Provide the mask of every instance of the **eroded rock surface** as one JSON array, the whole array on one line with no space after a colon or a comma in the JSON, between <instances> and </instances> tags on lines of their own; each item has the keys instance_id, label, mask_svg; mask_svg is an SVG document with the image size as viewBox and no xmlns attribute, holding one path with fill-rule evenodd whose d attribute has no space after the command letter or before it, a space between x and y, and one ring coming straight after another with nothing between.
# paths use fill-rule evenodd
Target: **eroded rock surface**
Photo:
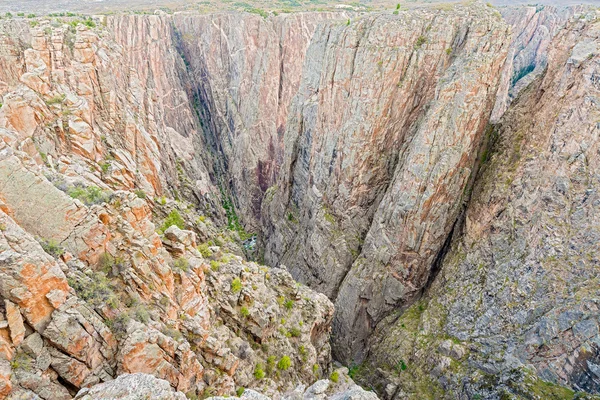
<instances>
[{"instance_id":1,"label":"eroded rock surface","mask_svg":"<svg viewBox=\"0 0 600 400\"><path fill-rule=\"evenodd\" d=\"M598 24L588 22L596 16L593 12L571 21L549 45L547 70L521 93L494 129L492 149L477 180L465 217L464 228L454 239L438 276L422 300L406 312L390 318L378 328L369 361L364 365L365 381L378 382L391 398L422 398L424 387L435 398L455 398L463 394L491 399L527 394L541 398L573 398L575 392L599 393L598 364L598 286L594 283L598 277L597 243L598 231L598 150L597 97L600 93L596 79L599 53L595 48L599 35ZM370 366L385 364L389 366L377 372Z\"/></svg>"},{"instance_id":2,"label":"eroded rock surface","mask_svg":"<svg viewBox=\"0 0 600 400\"><path fill-rule=\"evenodd\" d=\"M21 399L120 398L148 392L166 398L231 396L246 389L240 398L375 399L376 395L353 384L351 375L385 398L569 398L576 391L599 393L596 187L599 19L595 9L522 8L499 11L482 3L376 14L308 13L264 17L248 14L174 14L2 19L0 28L0 398ZM349 363L350 371L332 369L331 346L339 360ZM268 268L247 259L263 252Z\"/></svg>"}]
</instances>

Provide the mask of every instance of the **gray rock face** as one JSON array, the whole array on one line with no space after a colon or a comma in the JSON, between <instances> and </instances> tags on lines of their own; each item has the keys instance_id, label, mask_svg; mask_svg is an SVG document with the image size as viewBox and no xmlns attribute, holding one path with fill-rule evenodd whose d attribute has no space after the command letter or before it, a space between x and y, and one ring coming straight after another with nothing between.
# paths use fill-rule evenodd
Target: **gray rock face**
<instances>
[{"instance_id":1,"label":"gray rock face","mask_svg":"<svg viewBox=\"0 0 600 400\"><path fill-rule=\"evenodd\" d=\"M94 386L89 389L82 389L74 398L78 400L130 400L145 399L168 400L185 400L186 396L182 393L174 390L167 381L160 379L148 374L138 373L134 374L123 374L114 380Z\"/></svg>"},{"instance_id":2,"label":"gray rock face","mask_svg":"<svg viewBox=\"0 0 600 400\"><path fill-rule=\"evenodd\" d=\"M513 37L504 67L495 105L490 120L495 123L500 119L516 96L546 69L548 61L548 50L553 38L567 23L575 15L580 15L588 9L584 6L574 7L532 6L524 7L506 7L500 9L503 17L511 26L513 31Z\"/></svg>"}]
</instances>

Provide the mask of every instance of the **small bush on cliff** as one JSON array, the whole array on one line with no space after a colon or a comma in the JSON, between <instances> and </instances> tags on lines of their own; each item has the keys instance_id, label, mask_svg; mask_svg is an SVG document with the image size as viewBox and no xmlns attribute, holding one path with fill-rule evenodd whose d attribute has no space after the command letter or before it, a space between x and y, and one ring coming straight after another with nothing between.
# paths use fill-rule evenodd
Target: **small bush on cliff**
<instances>
[{"instance_id":1,"label":"small bush on cliff","mask_svg":"<svg viewBox=\"0 0 600 400\"><path fill-rule=\"evenodd\" d=\"M339 380L339 373L338 371L334 371L330 376L330 380L335 383L337 383Z\"/></svg>"},{"instance_id":2,"label":"small bush on cliff","mask_svg":"<svg viewBox=\"0 0 600 400\"><path fill-rule=\"evenodd\" d=\"M25 353L21 351L19 351L14 357L11 361L10 363L12 370L17 370L19 369L27 371L31 370L31 363L32 359Z\"/></svg>"},{"instance_id":3,"label":"small bush on cliff","mask_svg":"<svg viewBox=\"0 0 600 400\"><path fill-rule=\"evenodd\" d=\"M245 391L245 388L243 387L238 387L236 391L236 393L237 397L241 397Z\"/></svg>"},{"instance_id":4,"label":"small bush on cliff","mask_svg":"<svg viewBox=\"0 0 600 400\"><path fill-rule=\"evenodd\" d=\"M293 309L294 303L293 301L288 299L284 304L284 306L288 311Z\"/></svg>"},{"instance_id":5,"label":"small bush on cliff","mask_svg":"<svg viewBox=\"0 0 600 400\"><path fill-rule=\"evenodd\" d=\"M186 272L189 270L189 262L185 257L181 257L177 259L176 259L173 266L176 269L181 271Z\"/></svg>"},{"instance_id":6,"label":"small bush on cliff","mask_svg":"<svg viewBox=\"0 0 600 400\"><path fill-rule=\"evenodd\" d=\"M89 281L79 281L71 285L81 298L93 306L99 308L101 308L106 305L113 309L117 308L119 304L119 300L117 296L114 292L105 273L101 271L93 272L88 275Z\"/></svg>"},{"instance_id":7,"label":"small bush on cliff","mask_svg":"<svg viewBox=\"0 0 600 400\"><path fill-rule=\"evenodd\" d=\"M243 306L240 310L240 315L245 318L249 317L250 313L247 307Z\"/></svg>"},{"instance_id":8,"label":"small bush on cliff","mask_svg":"<svg viewBox=\"0 0 600 400\"><path fill-rule=\"evenodd\" d=\"M257 364L254 371L254 375L255 379L260 380L264 378L265 376L265 372L264 372L262 364L258 363L260 364Z\"/></svg>"},{"instance_id":9,"label":"small bush on cliff","mask_svg":"<svg viewBox=\"0 0 600 400\"><path fill-rule=\"evenodd\" d=\"M269 356L267 359L266 371L268 374L272 374L274 370L276 362L275 363L276 357L274 356Z\"/></svg>"},{"instance_id":10,"label":"small bush on cliff","mask_svg":"<svg viewBox=\"0 0 600 400\"><path fill-rule=\"evenodd\" d=\"M422 36L419 36L414 46L415 50L420 49L427 41L426 37Z\"/></svg>"},{"instance_id":11,"label":"small bush on cliff","mask_svg":"<svg viewBox=\"0 0 600 400\"><path fill-rule=\"evenodd\" d=\"M76 185L70 188L69 188L67 192L69 196L75 199L82 201L85 205L90 206L96 204L100 204L108 201L108 196L103 190L96 186L90 186Z\"/></svg>"},{"instance_id":12,"label":"small bush on cliff","mask_svg":"<svg viewBox=\"0 0 600 400\"><path fill-rule=\"evenodd\" d=\"M296 337L294 338L300 337L301 333L300 329L293 327L289 332L291 336L292 337Z\"/></svg>"},{"instance_id":13,"label":"small bush on cliff","mask_svg":"<svg viewBox=\"0 0 600 400\"><path fill-rule=\"evenodd\" d=\"M237 293L241 291L242 287L242 284L240 279L239 278L235 278L232 282L231 285L231 289L233 293Z\"/></svg>"},{"instance_id":14,"label":"small bush on cliff","mask_svg":"<svg viewBox=\"0 0 600 400\"><path fill-rule=\"evenodd\" d=\"M212 252L209 248L208 244L207 243L203 243L198 246L197 249L204 258L208 258L212 256Z\"/></svg>"},{"instance_id":15,"label":"small bush on cliff","mask_svg":"<svg viewBox=\"0 0 600 400\"><path fill-rule=\"evenodd\" d=\"M221 264L220 262L215 260L211 260L210 264L211 266L211 270L215 272L218 272L220 269Z\"/></svg>"},{"instance_id":16,"label":"small bush on cliff","mask_svg":"<svg viewBox=\"0 0 600 400\"><path fill-rule=\"evenodd\" d=\"M53 239L40 239L39 242L44 251L54 257L59 257L63 255L64 253L64 249Z\"/></svg>"},{"instance_id":17,"label":"small bush on cliff","mask_svg":"<svg viewBox=\"0 0 600 400\"><path fill-rule=\"evenodd\" d=\"M104 273L109 274L112 272L112 269L115 264L115 260L113 256L110 254L106 252L105 252L100 255L98 263L98 266Z\"/></svg>"},{"instance_id":18,"label":"small bush on cliff","mask_svg":"<svg viewBox=\"0 0 600 400\"><path fill-rule=\"evenodd\" d=\"M164 221L163 226L162 224L161 230L162 232L166 231L169 227L174 225L181 229L184 229L185 225L185 223L179 212L176 210L172 210Z\"/></svg>"},{"instance_id":19,"label":"small bush on cliff","mask_svg":"<svg viewBox=\"0 0 600 400\"><path fill-rule=\"evenodd\" d=\"M290 368L291 364L291 359L287 356L283 356L279 361L277 364L277 368L281 370L286 370Z\"/></svg>"},{"instance_id":20,"label":"small bush on cliff","mask_svg":"<svg viewBox=\"0 0 600 400\"><path fill-rule=\"evenodd\" d=\"M146 199L147 197L146 193L142 190L140 189L136 189L134 193L135 193L138 198L142 199Z\"/></svg>"}]
</instances>

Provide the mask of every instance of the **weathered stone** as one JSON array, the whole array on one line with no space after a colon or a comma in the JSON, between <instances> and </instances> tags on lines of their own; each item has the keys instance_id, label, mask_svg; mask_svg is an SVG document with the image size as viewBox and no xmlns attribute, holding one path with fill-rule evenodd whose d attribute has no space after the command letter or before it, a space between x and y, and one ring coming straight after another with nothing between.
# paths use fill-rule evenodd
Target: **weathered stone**
<instances>
[{"instance_id":1,"label":"weathered stone","mask_svg":"<svg viewBox=\"0 0 600 400\"><path fill-rule=\"evenodd\" d=\"M149 398L159 400L186 400L185 394L175 391L166 380L159 379L149 374L139 373L134 374L126 374L120 375L117 379L94 386L91 388L82 389L74 398L78 400L133 400L143 398Z\"/></svg>"},{"instance_id":2,"label":"weathered stone","mask_svg":"<svg viewBox=\"0 0 600 400\"><path fill-rule=\"evenodd\" d=\"M5 301L6 316L12 342L15 347L21 344L24 338L25 334L25 328L23 323L23 319L21 313L19 309L15 304L8 300Z\"/></svg>"}]
</instances>

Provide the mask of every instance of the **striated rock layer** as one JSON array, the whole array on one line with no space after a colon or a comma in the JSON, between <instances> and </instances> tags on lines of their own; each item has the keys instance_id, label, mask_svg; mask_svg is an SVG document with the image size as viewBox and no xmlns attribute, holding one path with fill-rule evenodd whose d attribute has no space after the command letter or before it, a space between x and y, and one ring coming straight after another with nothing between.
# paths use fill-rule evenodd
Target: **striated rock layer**
<instances>
[{"instance_id":1,"label":"striated rock layer","mask_svg":"<svg viewBox=\"0 0 600 400\"><path fill-rule=\"evenodd\" d=\"M433 264L456 220L492 107L510 38L509 30L497 12L485 6L458 7L451 12L423 11L365 17L349 25L327 25L317 32L308 51L304 77L299 92L292 105L285 137L285 160L277 185L267 192L263 206L266 234L265 260L270 264L285 263L294 275L336 301L337 309L334 327L336 357L346 361L363 359L367 338L378 322L394 309L410 304L427 282Z\"/></svg>"},{"instance_id":2,"label":"striated rock layer","mask_svg":"<svg viewBox=\"0 0 600 400\"><path fill-rule=\"evenodd\" d=\"M424 393L433 398L535 398L574 398L575 392L600 393L599 364L598 252L598 172L598 101L599 30L596 12L590 12L570 21L549 44L546 70L523 91L493 129L491 151L486 157L467 208L463 228L454 238L437 277L421 301L404 313L391 316L377 328L367 362L361 367L365 382L377 382L390 398L424 398ZM374 365L387 367L376 370Z\"/></svg>"},{"instance_id":3,"label":"striated rock layer","mask_svg":"<svg viewBox=\"0 0 600 400\"><path fill-rule=\"evenodd\" d=\"M310 13L263 17L249 14L120 15L90 18L6 18L0 26L0 397L56 399L133 396L155 385L163 398L230 396L261 398L372 398L376 395L353 386L351 375L386 398L573 398L574 390L599 393L596 189L598 64L598 14L594 9L521 8L498 11L482 3L376 14ZM256 242L247 231L260 233L259 244L269 268L247 260ZM332 369L331 350L350 367L348 372Z\"/></svg>"}]
</instances>

